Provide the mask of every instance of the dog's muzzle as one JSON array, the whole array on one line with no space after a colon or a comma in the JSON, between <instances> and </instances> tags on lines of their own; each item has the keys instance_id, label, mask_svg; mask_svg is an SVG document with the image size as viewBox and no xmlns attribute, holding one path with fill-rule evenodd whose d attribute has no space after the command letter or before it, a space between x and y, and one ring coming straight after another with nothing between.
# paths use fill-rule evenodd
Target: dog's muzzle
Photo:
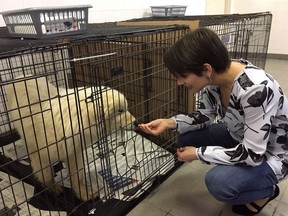
<instances>
[{"instance_id":1,"label":"dog's muzzle","mask_svg":"<svg viewBox=\"0 0 288 216\"><path fill-rule=\"evenodd\" d=\"M135 121L131 123L126 125L127 126L122 127L123 130L133 131L137 131L137 130L139 123L138 121Z\"/></svg>"}]
</instances>

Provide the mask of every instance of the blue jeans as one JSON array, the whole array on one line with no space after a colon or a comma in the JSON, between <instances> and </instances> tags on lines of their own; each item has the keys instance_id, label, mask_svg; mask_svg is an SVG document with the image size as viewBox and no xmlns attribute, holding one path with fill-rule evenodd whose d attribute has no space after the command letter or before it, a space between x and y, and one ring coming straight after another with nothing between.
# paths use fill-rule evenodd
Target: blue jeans
<instances>
[{"instance_id":1,"label":"blue jeans","mask_svg":"<svg viewBox=\"0 0 288 216\"><path fill-rule=\"evenodd\" d=\"M206 185L209 191L217 200L228 203L235 204L243 204L252 202L263 198L272 196L274 192L274 185L278 183L278 181L273 171L265 161L260 165L255 167L249 166L217 165L212 168L206 173L205 180ZM207 128L179 135L178 142L180 147L187 146L193 146L197 147L204 146L222 146L226 148L230 148L235 146L239 143L231 137L225 125L221 123L213 124Z\"/></svg>"}]
</instances>

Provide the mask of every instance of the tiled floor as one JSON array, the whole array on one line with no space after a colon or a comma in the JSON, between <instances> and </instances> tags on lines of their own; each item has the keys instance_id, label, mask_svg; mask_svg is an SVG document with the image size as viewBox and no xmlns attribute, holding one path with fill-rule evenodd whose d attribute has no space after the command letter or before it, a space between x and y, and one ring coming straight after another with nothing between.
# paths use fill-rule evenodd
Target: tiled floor
<instances>
[{"instance_id":1,"label":"tiled floor","mask_svg":"<svg viewBox=\"0 0 288 216\"><path fill-rule=\"evenodd\" d=\"M133 209L129 212L128 216L141 216L145 215L150 216L228 216L237 216L231 212L231 206L216 200L209 194L204 183L204 177L206 172L211 166L205 165L198 161L195 161L191 163L187 163L182 166L157 188L145 199ZM288 216L288 179L279 184L281 192L279 196L268 204L258 216ZM275 77L279 82L288 97L288 78L287 74L288 70L288 60L284 60L268 59L266 65L266 71Z\"/></svg>"}]
</instances>

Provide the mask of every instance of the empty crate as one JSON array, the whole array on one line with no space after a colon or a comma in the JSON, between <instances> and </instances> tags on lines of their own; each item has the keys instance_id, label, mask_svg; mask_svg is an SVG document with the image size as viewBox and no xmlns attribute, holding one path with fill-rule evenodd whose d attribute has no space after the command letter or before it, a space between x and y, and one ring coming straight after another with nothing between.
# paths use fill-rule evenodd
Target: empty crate
<instances>
[{"instance_id":1,"label":"empty crate","mask_svg":"<svg viewBox=\"0 0 288 216\"><path fill-rule=\"evenodd\" d=\"M87 27L88 21L88 8L93 7L90 5L76 5L78 6L48 7L41 7L29 8L17 10L2 12L2 15L9 32L12 37L35 38L42 38L54 36L79 34L85 32Z\"/></svg>"}]
</instances>

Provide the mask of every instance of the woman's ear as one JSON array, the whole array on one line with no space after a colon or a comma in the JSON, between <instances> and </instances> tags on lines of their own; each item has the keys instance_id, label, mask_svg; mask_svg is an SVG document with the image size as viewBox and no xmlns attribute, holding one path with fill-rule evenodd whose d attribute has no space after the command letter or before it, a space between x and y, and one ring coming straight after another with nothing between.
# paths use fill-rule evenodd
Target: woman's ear
<instances>
[{"instance_id":1,"label":"woman's ear","mask_svg":"<svg viewBox=\"0 0 288 216\"><path fill-rule=\"evenodd\" d=\"M203 66L203 75L209 77L211 77L213 70L212 66L210 64L206 63L204 63Z\"/></svg>"}]
</instances>

